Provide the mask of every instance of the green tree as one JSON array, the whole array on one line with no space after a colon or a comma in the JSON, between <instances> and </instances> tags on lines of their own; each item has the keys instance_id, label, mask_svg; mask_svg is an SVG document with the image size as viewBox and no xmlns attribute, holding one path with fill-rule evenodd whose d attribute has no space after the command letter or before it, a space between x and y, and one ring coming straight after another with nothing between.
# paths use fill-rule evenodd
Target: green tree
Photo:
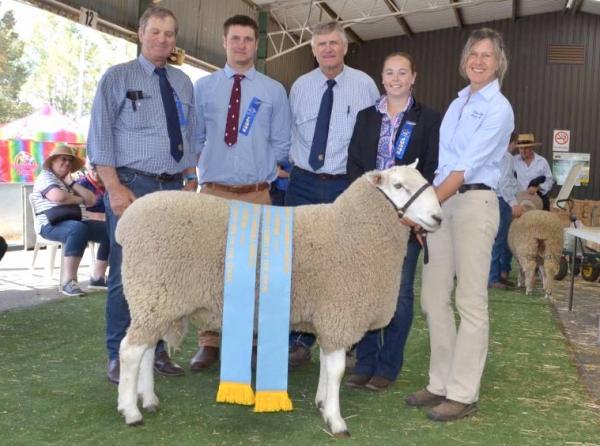
<instances>
[{"instance_id":1,"label":"green tree","mask_svg":"<svg viewBox=\"0 0 600 446\"><path fill-rule=\"evenodd\" d=\"M0 47L2 50L0 53L0 124L9 122L25 116L31 112L32 108L29 104L20 100L19 96L21 89L27 80L29 73L26 62L23 58L24 52L24 44L20 39L18 33L14 30L15 26L15 18L13 12L9 10L3 16L0 20Z\"/></svg>"},{"instance_id":2,"label":"green tree","mask_svg":"<svg viewBox=\"0 0 600 446\"><path fill-rule=\"evenodd\" d=\"M106 69L115 64L135 57L135 45L113 37L83 27L76 23L48 12L46 20L36 25L31 39L27 46L27 54L32 66L32 74L24 89L27 97L35 98L35 102L47 102L72 119L77 119L78 110L82 116L90 113L98 82ZM77 109L80 98L80 87L81 85L81 110ZM82 50L84 58L81 65Z\"/></svg>"}]
</instances>

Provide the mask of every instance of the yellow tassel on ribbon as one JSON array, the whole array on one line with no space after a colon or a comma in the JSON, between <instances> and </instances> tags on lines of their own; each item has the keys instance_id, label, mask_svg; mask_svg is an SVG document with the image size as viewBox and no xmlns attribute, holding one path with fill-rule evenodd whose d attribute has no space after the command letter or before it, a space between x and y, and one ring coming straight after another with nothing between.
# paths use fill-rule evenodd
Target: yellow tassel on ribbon
<instances>
[{"instance_id":1,"label":"yellow tassel on ribbon","mask_svg":"<svg viewBox=\"0 0 600 446\"><path fill-rule=\"evenodd\" d=\"M289 411L293 411L293 405L288 395L287 391L258 391L256 394L256 400L254 410L254 412L268 412Z\"/></svg>"},{"instance_id":2,"label":"yellow tassel on ribbon","mask_svg":"<svg viewBox=\"0 0 600 446\"><path fill-rule=\"evenodd\" d=\"M228 403L244 405L253 405L255 402L254 392L250 384L229 382L220 382L216 400L216 401L222 403Z\"/></svg>"}]
</instances>

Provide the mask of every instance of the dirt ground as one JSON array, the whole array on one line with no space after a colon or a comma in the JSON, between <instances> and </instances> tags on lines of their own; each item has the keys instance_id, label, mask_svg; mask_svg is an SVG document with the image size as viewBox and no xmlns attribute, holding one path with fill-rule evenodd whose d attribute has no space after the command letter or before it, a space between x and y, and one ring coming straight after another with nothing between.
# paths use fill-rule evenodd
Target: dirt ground
<instances>
[{"instance_id":1,"label":"dirt ground","mask_svg":"<svg viewBox=\"0 0 600 446\"><path fill-rule=\"evenodd\" d=\"M600 415L600 351L599 336L600 298L600 282L587 282L579 276L575 276L575 285L572 311L568 310L571 279L570 275L561 281L556 281L551 302L560 325L565 335L565 341L572 354L581 376L590 396L591 405Z\"/></svg>"}]
</instances>

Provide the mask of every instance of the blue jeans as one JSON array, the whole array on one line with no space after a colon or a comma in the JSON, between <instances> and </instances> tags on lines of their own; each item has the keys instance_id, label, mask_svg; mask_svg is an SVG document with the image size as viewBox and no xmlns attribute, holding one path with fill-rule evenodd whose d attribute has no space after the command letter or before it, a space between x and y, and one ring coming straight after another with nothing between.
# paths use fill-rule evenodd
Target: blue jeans
<instances>
[{"instance_id":1,"label":"blue jeans","mask_svg":"<svg viewBox=\"0 0 600 446\"><path fill-rule=\"evenodd\" d=\"M295 206L317 204L333 203L345 190L349 184L347 178L343 177L338 179L322 179L296 167L293 167L290 173L290 180L285 195L285 206ZM290 346L294 347L300 345L310 348L315 342L315 336L311 334L292 332L290 335Z\"/></svg>"},{"instance_id":2,"label":"blue jeans","mask_svg":"<svg viewBox=\"0 0 600 446\"><path fill-rule=\"evenodd\" d=\"M295 167L293 167L290 173L290 181L286 190L285 201L285 206L295 206L313 204L333 203L338 196L345 191L349 184L347 178L331 179L324 180L312 174Z\"/></svg>"},{"instance_id":3,"label":"blue jeans","mask_svg":"<svg viewBox=\"0 0 600 446\"><path fill-rule=\"evenodd\" d=\"M404 348L409 334L413 319L414 287L415 274L421 247L418 242L409 242L402 269L400 288L395 312L389 325L382 330L378 330L367 332L363 339L356 345L356 353L357 361L353 373L371 376L379 376L395 381L402 368Z\"/></svg>"},{"instance_id":4,"label":"blue jeans","mask_svg":"<svg viewBox=\"0 0 600 446\"><path fill-rule=\"evenodd\" d=\"M117 224L117 219L110 206L110 199L108 191L104 196L106 211L106 222L109 230L110 246L108 287L106 309L106 342L109 359L118 359L120 343L124 337L131 320L128 305L124 296L121 271L122 259L122 247L116 242L115 231ZM121 183L132 191L137 198L141 197L150 193L165 190L181 190L183 184L181 179L168 182L160 182L150 177L133 173L125 169L118 169L118 175ZM165 350L161 340L156 349L157 353Z\"/></svg>"},{"instance_id":5,"label":"blue jeans","mask_svg":"<svg viewBox=\"0 0 600 446\"><path fill-rule=\"evenodd\" d=\"M492 250L491 259L490 271L488 279L488 283L498 282L501 276L501 272L510 272L510 263L512 256L510 253L507 242L509 230L512 218L512 210L509 204L499 196L498 200L499 204L500 216L498 231L494 243ZM507 261L507 251L509 256Z\"/></svg>"},{"instance_id":6,"label":"blue jeans","mask_svg":"<svg viewBox=\"0 0 600 446\"><path fill-rule=\"evenodd\" d=\"M54 225L48 224L43 225L40 231L40 235L49 240L63 242L64 257L82 257L89 241L99 243L99 247L96 255L97 260L104 261L108 260L110 246L107 228L105 222L92 220L83 221L67 220Z\"/></svg>"}]
</instances>

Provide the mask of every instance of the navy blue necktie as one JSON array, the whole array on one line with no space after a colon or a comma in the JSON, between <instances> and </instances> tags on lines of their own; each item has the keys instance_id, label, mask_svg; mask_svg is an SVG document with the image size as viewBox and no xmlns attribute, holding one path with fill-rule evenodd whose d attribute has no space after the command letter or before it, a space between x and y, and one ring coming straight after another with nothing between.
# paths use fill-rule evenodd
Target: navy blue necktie
<instances>
[{"instance_id":1,"label":"navy blue necktie","mask_svg":"<svg viewBox=\"0 0 600 446\"><path fill-rule=\"evenodd\" d=\"M334 98L333 93L333 88L336 84L335 80L332 79L327 81L328 87L322 97L318 115L309 159L309 163L315 172L324 165L325 155L327 145L330 121Z\"/></svg>"},{"instance_id":2,"label":"navy blue necktie","mask_svg":"<svg viewBox=\"0 0 600 446\"><path fill-rule=\"evenodd\" d=\"M170 141L170 152L172 157L179 162L183 156L183 142L178 113L175 102L173 90L167 78L167 73L165 68L156 68L155 71L158 75L161 95L166 117L168 134Z\"/></svg>"}]
</instances>

